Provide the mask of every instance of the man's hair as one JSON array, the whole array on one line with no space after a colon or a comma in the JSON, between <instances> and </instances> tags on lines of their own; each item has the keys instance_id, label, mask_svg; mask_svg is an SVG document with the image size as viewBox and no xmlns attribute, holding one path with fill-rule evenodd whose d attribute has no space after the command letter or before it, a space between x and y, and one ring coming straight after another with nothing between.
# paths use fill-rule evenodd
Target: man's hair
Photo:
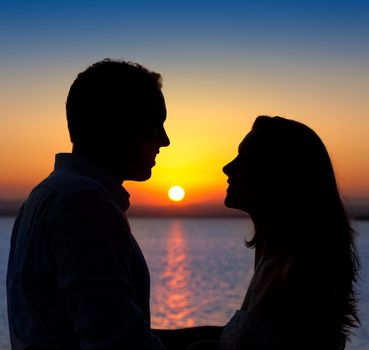
<instances>
[{"instance_id":1,"label":"man's hair","mask_svg":"<svg viewBox=\"0 0 369 350\"><path fill-rule=\"evenodd\" d=\"M150 71L141 65L136 63L119 60L104 59L91 65L84 71L79 74L71 86L68 95L66 103L66 109L68 125L71 140L73 144L84 144L98 135L102 135L106 128L113 128L120 119L125 119L124 122L128 122L136 106L140 106L143 96L152 93L153 90L160 90L162 86L162 79L160 74Z\"/></svg>"}]
</instances>

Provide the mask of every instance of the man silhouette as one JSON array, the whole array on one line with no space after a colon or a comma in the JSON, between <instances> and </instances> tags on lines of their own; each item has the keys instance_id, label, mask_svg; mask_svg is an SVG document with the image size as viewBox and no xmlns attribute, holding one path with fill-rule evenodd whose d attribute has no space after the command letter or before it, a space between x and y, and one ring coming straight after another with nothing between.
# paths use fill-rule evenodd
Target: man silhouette
<instances>
[{"instance_id":1,"label":"man silhouette","mask_svg":"<svg viewBox=\"0 0 369 350\"><path fill-rule=\"evenodd\" d=\"M73 147L72 153L56 154L55 170L34 189L19 211L13 228L7 278L7 290L9 325L12 349L62 350L86 349L90 350L129 349L139 350L164 348L158 338L151 333L149 302L149 274L143 255L131 232L124 213L129 206L129 195L122 186L124 180L143 181L149 179L160 147L168 146L170 142L163 126L166 116L166 108L161 89L161 76L135 63L107 59L96 63L77 76L70 89L66 105L68 126Z\"/></svg>"}]
</instances>

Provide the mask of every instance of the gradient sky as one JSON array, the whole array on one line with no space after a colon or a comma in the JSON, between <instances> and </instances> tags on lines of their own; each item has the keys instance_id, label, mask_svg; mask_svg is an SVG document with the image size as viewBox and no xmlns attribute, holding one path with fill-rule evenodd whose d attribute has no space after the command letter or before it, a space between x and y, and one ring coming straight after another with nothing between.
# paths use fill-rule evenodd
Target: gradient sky
<instances>
[{"instance_id":1,"label":"gradient sky","mask_svg":"<svg viewBox=\"0 0 369 350\"><path fill-rule=\"evenodd\" d=\"M51 171L55 152L71 151L66 125L64 108L67 92L76 75L94 61L109 57L136 61L162 74L168 111L166 126L172 145L161 151L151 179L145 183L127 183L134 204L164 205L169 203L166 194L170 185L181 184L187 191L186 203L222 203L227 181L220 169L235 156L238 144L249 129L256 116L262 114L279 115L305 122L320 135L330 152L343 194L348 198L369 197L369 1L319 1L315 0L273 1L61 1L2 1L0 6L0 198L24 198L32 187Z\"/></svg>"}]
</instances>

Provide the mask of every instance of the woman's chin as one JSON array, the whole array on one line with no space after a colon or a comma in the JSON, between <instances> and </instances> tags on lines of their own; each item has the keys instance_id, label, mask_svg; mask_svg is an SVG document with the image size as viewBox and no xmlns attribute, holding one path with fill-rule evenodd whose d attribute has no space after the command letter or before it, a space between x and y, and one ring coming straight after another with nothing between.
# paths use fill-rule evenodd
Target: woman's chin
<instances>
[{"instance_id":1,"label":"woman's chin","mask_svg":"<svg viewBox=\"0 0 369 350\"><path fill-rule=\"evenodd\" d=\"M225 198L224 203L226 207L234 209L239 209L239 206L237 205L237 201L235 201L235 199L228 195Z\"/></svg>"}]
</instances>

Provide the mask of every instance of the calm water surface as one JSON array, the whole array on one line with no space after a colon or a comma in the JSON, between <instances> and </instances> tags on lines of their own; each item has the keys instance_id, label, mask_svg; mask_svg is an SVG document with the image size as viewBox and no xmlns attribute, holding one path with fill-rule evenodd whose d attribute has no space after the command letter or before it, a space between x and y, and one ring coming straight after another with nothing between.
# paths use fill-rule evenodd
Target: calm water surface
<instances>
[{"instance_id":1,"label":"calm water surface","mask_svg":"<svg viewBox=\"0 0 369 350\"><path fill-rule=\"evenodd\" d=\"M253 251L244 247L244 239L250 237L252 230L252 224L246 219L159 219L135 218L130 220L132 229L144 253L150 269L152 289L151 294L152 324L153 328L175 328L199 325L223 325L240 305L253 271ZM362 322L361 328L357 330L352 343L347 346L349 350L369 350L369 220L354 223L359 233L358 243L363 267L362 271L360 311ZM9 350L6 310L5 285L6 265L9 247L10 234L14 218L0 218L0 350Z\"/></svg>"}]
</instances>

